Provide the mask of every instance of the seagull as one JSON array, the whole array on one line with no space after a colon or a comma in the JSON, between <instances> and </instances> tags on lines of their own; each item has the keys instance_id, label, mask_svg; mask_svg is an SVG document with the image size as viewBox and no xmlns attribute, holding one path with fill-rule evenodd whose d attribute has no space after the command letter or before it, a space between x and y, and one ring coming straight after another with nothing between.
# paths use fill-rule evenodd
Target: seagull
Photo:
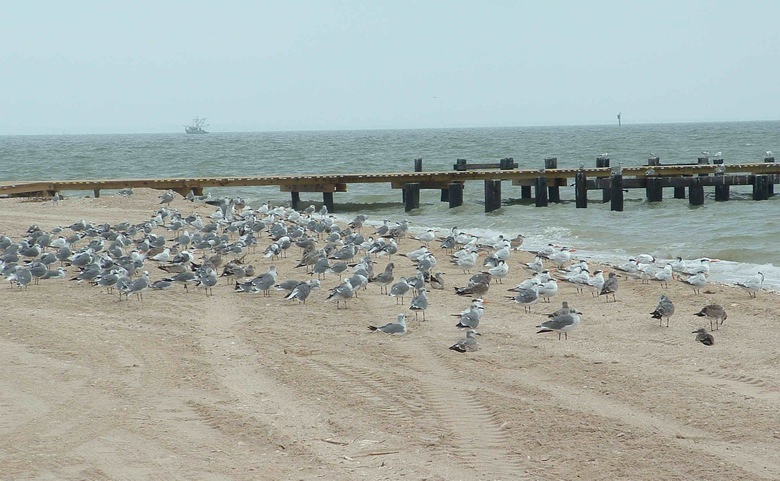
<instances>
[{"instance_id":1,"label":"seagull","mask_svg":"<svg viewBox=\"0 0 780 481\"><path fill-rule=\"evenodd\" d=\"M711 331L713 328L713 319L716 331L719 327L727 319L727 314L722 306L718 304L709 304L702 308L699 312L694 315L701 317L706 317L710 319Z\"/></svg>"},{"instance_id":2,"label":"seagull","mask_svg":"<svg viewBox=\"0 0 780 481\"><path fill-rule=\"evenodd\" d=\"M435 239L436 237L435 230L433 229L428 229L427 231L415 237L415 239L425 243L426 247L428 247L429 243Z\"/></svg>"},{"instance_id":3,"label":"seagull","mask_svg":"<svg viewBox=\"0 0 780 481\"><path fill-rule=\"evenodd\" d=\"M581 313L573 308L569 308L567 313L558 315L536 326L538 329L537 333L551 332L554 331L558 333L558 339L561 339L562 332L567 340L568 336L568 331L572 330L580 324L581 320L579 316Z\"/></svg>"},{"instance_id":4,"label":"seagull","mask_svg":"<svg viewBox=\"0 0 780 481\"><path fill-rule=\"evenodd\" d=\"M773 154L771 150L767 150L765 153L766 157L768 158L773 157Z\"/></svg>"},{"instance_id":5,"label":"seagull","mask_svg":"<svg viewBox=\"0 0 780 481\"><path fill-rule=\"evenodd\" d=\"M466 332L466 338L460 339L448 349L463 353L468 352L474 352L479 349L478 344L476 340L475 335L482 335L472 328Z\"/></svg>"},{"instance_id":6,"label":"seagull","mask_svg":"<svg viewBox=\"0 0 780 481\"><path fill-rule=\"evenodd\" d=\"M476 329L480 322L484 312L483 299L476 299L470 304L469 308L459 314L454 314L451 316L460 317L459 321L455 326L459 328L467 328Z\"/></svg>"},{"instance_id":7,"label":"seagull","mask_svg":"<svg viewBox=\"0 0 780 481\"><path fill-rule=\"evenodd\" d=\"M388 323L382 326L377 326L369 325L368 329L375 332L382 332L390 334L398 335L402 335L406 334L407 330L406 319L406 314L400 313L397 317L397 321L394 323Z\"/></svg>"},{"instance_id":8,"label":"seagull","mask_svg":"<svg viewBox=\"0 0 780 481\"><path fill-rule=\"evenodd\" d=\"M713 336L707 332L705 328L701 327L698 330L691 332L697 334L695 340L707 346L713 345L715 341Z\"/></svg>"},{"instance_id":9,"label":"seagull","mask_svg":"<svg viewBox=\"0 0 780 481\"><path fill-rule=\"evenodd\" d=\"M764 279L764 273L758 272L755 276L749 278L742 282L738 282L736 285L746 290L751 298L756 298L757 292L761 290Z\"/></svg>"},{"instance_id":10,"label":"seagull","mask_svg":"<svg viewBox=\"0 0 780 481\"><path fill-rule=\"evenodd\" d=\"M409 309L415 311L415 319L417 321L418 311L422 311L423 317L423 321L426 320L425 316L425 312L428 307L428 299L426 295L426 290L424 287L419 289L419 294L412 299L410 303Z\"/></svg>"},{"instance_id":11,"label":"seagull","mask_svg":"<svg viewBox=\"0 0 780 481\"><path fill-rule=\"evenodd\" d=\"M538 286L535 285L530 288L518 290L516 296L506 296L510 299L517 303L522 304L526 313L530 313L531 309L531 305L539 300Z\"/></svg>"},{"instance_id":12,"label":"seagull","mask_svg":"<svg viewBox=\"0 0 780 481\"><path fill-rule=\"evenodd\" d=\"M337 310L339 307L339 302L342 301L344 302L344 308L347 309L347 300L353 297L354 291L351 284L348 280L343 282L336 287L331 290L330 293L326 299L326 301L330 301L335 299L337 304Z\"/></svg>"},{"instance_id":13,"label":"seagull","mask_svg":"<svg viewBox=\"0 0 780 481\"><path fill-rule=\"evenodd\" d=\"M616 301L615 296L618 289L618 278L614 272L610 272L607 279L604 283L599 295L604 295L608 303L609 296L611 293L614 302Z\"/></svg>"},{"instance_id":14,"label":"seagull","mask_svg":"<svg viewBox=\"0 0 780 481\"><path fill-rule=\"evenodd\" d=\"M701 288L705 287L707 283L707 279L705 274L702 272L689 277L686 279L682 279L681 281L692 286L695 294L700 294Z\"/></svg>"},{"instance_id":15,"label":"seagull","mask_svg":"<svg viewBox=\"0 0 780 481\"><path fill-rule=\"evenodd\" d=\"M379 274L370 281L375 282L380 285L380 294L387 294L387 287L394 279L393 271L395 266L393 262L389 262L383 272Z\"/></svg>"},{"instance_id":16,"label":"seagull","mask_svg":"<svg viewBox=\"0 0 780 481\"><path fill-rule=\"evenodd\" d=\"M656 308L651 314L652 318L659 319L659 327L661 324L662 317L666 317L666 327L669 327L669 321L675 310L673 302L667 297L663 294L661 294L658 304Z\"/></svg>"},{"instance_id":17,"label":"seagull","mask_svg":"<svg viewBox=\"0 0 780 481\"><path fill-rule=\"evenodd\" d=\"M432 289L436 289L441 290L445 288L445 284L442 278L443 273L438 272L430 276L429 282Z\"/></svg>"},{"instance_id":18,"label":"seagull","mask_svg":"<svg viewBox=\"0 0 780 481\"><path fill-rule=\"evenodd\" d=\"M169 206L170 204L174 199L174 194L173 190L169 189L161 195L157 197L161 199L160 205L161 204L165 204Z\"/></svg>"}]
</instances>

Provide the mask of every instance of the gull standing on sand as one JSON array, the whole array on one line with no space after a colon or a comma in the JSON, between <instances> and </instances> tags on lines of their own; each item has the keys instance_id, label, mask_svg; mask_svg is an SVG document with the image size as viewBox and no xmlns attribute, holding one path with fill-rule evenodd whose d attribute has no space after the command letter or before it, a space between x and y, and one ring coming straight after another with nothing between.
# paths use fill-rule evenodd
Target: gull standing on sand
<instances>
[{"instance_id":1,"label":"gull standing on sand","mask_svg":"<svg viewBox=\"0 0 780 481\"><path fill-rule=\"evenodd\" d=\"M604 283L599 295L604 295L608 303L609 301L609 295L612 294L613 302L617 302L616 301L615 295L618 290L618 278L614 272L610 272L607 279Z\"/></svg>"},{"instance_id":2,"label":"gull standing on sand","mask_svg":"<svg viewBox=\"0 0 780 481\"><path fill-rule=\"evenodd\" d=\"M448 349L463 353L468 352L476 352L479 348L478 343L474 335L482 335L472 328L466 332L466 338L461 339L451 346Z\"/></svg>"},{"instance_id":3,"label":"gull standing on sand","mask_svg":"<svg viewBox=\"0 0 780 481\"><path fill-rule=\"evenodd\" d=\"M572 330L578 326L581 321L580 316L580 312L573 308L569 308L567 313L560 314L536 326L539 330L536 333L552 332L554 331L558 333L558 339L561 340L561 334L564 334L566 340L568 337L568 331Z\"/></svg>"},{"instance_id":4,"label":"gull standing on sand","mask_svg":"<svg viewBox=\"0 0 780 481\"><path fill-rule=\"evenodd\" d=\"M407 333L406 314L400 313L397 317L397 321L394 323L388 323L382 326L377 326L369 325L368 329L375 332L380 332L397 335L403 335Z\"/></svg>"},{"instance_id":5,"label":"gull standing on sand","mask_svg":"<svg viewBox=\"0 0 780 481\"><path fill-rule=\"evenodd\" d=\"M387 287L394 279L393 271L395 266L393 262L389 262L386 267L384 271L372 279L370 279L370 282L374 282L380 285L380 294L388 294Z\"/></svg>"},{"instance_id":6,"label":"gull standing on sand","mask_svg":"<svg viewBox=\"0 0 780 481\"><path fill-rule=\"evenodd\" d=\"M665 294L661 294L660 297L659 302L655 310L651 314L653 319L659 319L659 326L661 326L661 321L663 317L666 317L666 327L669 327L669 323L670 317L675 313L675 307L673 303Z\"/></svg>"},{"instance_id":7,"label":"gull standing on sand","mask_svg":"<svg viewBox=\"0 0 780 481\"><path fill-rule=\"evenodd\" d=\"M757 292L761 290L763 284L764 278L764 274L761 272L759 272L754 276L745 280L745 281L736 283L736 285L742 288L747 291L750 297L754 298L757 296Z\"/></svg>"},{"instance_id":8,"label":"gull standing on sand","mask_svg":"<svg viewBox=\"0 0 780 481\"><path fill-rule=\"evenodd\" d=\"M530 313L532 304L538 301L539 297L538 286L532 286L531 288L518 290L515 296L506 296L510 299L519 304L522 304L526 313Z\"/></svg>"},{"instance_id":9,"label":"gull standing on sand","mask_svg":"<svg viewBox=\"0 0 780 481\"><path fill-rule=\"evenodd\" d=\"M436 236L435 231L434 229L428 229L427 231L415 237L415 239L425 243L425 246L428 247L429 243L434 240L435 240Z\"/></svg>"},{"instance_id":10,"label":"gull standing on sand","mask_svg":"<svg viewBox=\"0 0 780 481\"><path fill-rule=\"evenodd\" d=\"M714 338L711 334L707 332L705 328L701 327L692 333L697 334L695 340L707 346L714 345Z\"/></svg>"},{"instance_id":11,"label":"gull standing on sand","mask_svg":"<svg viewBox=\"0 0 780 481\"><path fill-rule=\"evenodd\" d=\"M720 327L727 318L727 314L722 306L718 304L709 304L704 307L697 313L694 315L701 317L705 317L709 319L711 328L709 329L713 331L713 320L716 331Z\"/></svg>"},{"instance_id":12,"label":"gull standing on sand","mask_svg":"<svg viewBox=\"0 0 780 481\"><path fill-rule=\"evenodd\" d=\"M402 277L399 281L392 285L390 290L389 295L396 298L397 305L400 297L400 304L404 304L404 297L408 292L411 288L406 278Z\"/></svg>"},{"instance_id":13,"label":"gull standing on sand","mask_svg":"<svg viewBox=\"0 0 780 481\"><path fill-rule=\"evenodd\" d=\"M348 308L347 307L347 300L352 298L354 294L353 288L349 280L343 282L336 287L331 290L330 293L326 299L326 303L330 301L335 300L337 305L337 309L339 309L339 302L342 301L344 302L344 309Z\"/></svg>"},{"instance_id":14,"label":"gull standing on sand","mask_svg":"<svg viewBox=\"0 0 780 481\"><path fill-rule=\"evenodd\" d=\"M695 294L699 295L701 289L706 286L707 282L706 276L702 271L685 279L681 279L681 282L691 285Z\"/></svg>"},{"instance_id":15,"label":"gull standing on sand","mask_svg":"<svg viewBox=\"0 0 780 481\"><path fill-rule=\"evenodd\" d=\"M423 321L426 321L425 312L428 307L428 299L426 293L426 289L423 287L418 290L418 295L413 298L410 303L409 309L415 311L415 321L418 317L418 312L421 311L423 315Z\"/></svg>"},{"instance_id":16,"label":"gull standing on sand","mask_svg":"<svg viewBox=\"0 0 780 481\"><path fill-rule=\"evenodd\" d=\"M542 297L544 302L549 303L551 297L555 295L558 291L558 285L556 279L551 279L539 285L537 289L538 295Z\"/></svg>"},{"instance_id":17,"label":"gull standing on sand","mask_svg":"<svg viewBox=\"0 0 780 481\"><path fill-rule=\"evenodd\" d=\"M493 278L497 279L497 283L502 283L502 279L508 275L509 271L509 264L504 260L499 260L497 265L487 270L489 274L490 273Z\"/></svg>"}]
</instances>

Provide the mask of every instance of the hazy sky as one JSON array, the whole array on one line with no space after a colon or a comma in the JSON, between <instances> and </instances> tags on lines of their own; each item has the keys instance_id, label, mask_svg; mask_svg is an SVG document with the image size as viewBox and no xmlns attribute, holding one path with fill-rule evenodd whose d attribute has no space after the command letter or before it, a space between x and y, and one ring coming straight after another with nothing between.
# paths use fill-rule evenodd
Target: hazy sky
<instances>
[{"instance_id":1,"label":"hazy sky","mask_svg":"<svg viewBox=\"0 0 780 481\"><path fill-rule=\"evenodd\" d=\"M625 123L744 120L776 120L780 118L780 1L468 1L294 1L33 1L3 0L0 18L0 134L179 132L194 116L207 117L212 132L239 131L512 126L615 123L619 111Z\"/></svg>"}]
</instances>

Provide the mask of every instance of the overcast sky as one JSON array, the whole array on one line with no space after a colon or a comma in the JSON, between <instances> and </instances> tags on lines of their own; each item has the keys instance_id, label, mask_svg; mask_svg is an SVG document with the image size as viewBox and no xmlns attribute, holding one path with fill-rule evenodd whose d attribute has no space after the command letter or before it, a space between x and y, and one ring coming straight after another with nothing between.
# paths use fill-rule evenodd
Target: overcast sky
<instances>
[{"instance_id":1,"label":"overcast sky","mask_svg":"<svg viewBox=\"0 0 780 481\"><path fill-rule=\"evenodd\" d=\"M619 111L625 123L769 120L780 119L780 2L776 1L410 1L293 1L30 1L3 1L0 19L0 134L179 132L195 116L207 118L213 132L241 131L526 126L615 123Z\"/></svg>"}]
</instances>

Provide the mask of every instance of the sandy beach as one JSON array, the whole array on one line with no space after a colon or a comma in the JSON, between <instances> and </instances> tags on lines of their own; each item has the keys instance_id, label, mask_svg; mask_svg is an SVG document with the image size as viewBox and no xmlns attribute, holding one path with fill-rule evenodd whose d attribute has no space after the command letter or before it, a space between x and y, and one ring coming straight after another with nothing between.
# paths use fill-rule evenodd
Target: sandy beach
<instances>
[{"instance_id":1,"label":"sandy beach","mask_svg":"<svg viewBox=\"0 0 780 481\"><path fill-rule=\"evenodd\" d=\"M487 291L478 352L460 353L447 349L464 335L453 315L468 307L471 298L455 296L453 286L464 286L470 276L451 263L436 241L430 244L448 288L429 292L430 305L423 323L409 309L371 283L342 309L324 299L339 277L329 273L304 304L284 299L281 290L269 295L235 292L232 284L222 278L209 297L202 289L153 291L125 300L98 287L69 280L78 270L68 266L68 276L19 289L6 283L0 289L0 478L12 480L514 480L780 480L780 304L778 295L763 291L754 298L735 286L709 284L700 295L681 282L643 284L640 280L623 278L614 303L563 282L550 303L536 302L529 313L509 299L507 290L531 275L520 266L534 257L521 249L511 255L509 276ZM131 197L69 198L59 202L0 199L0 233L19 241L33 223L45 231L82 220L98 224L147 221L159 207L159 191L139 190ZM244 260L262 274L274 263L280 280L312 278L298 264L301 250L293 246L284 258L270 260L261 255L271 240L262 232L259 247ZM537 334L535 327L564 301L582 312L582 324L559 341L556 333ZM729 314L710 347L697 342L693 331L710 323L694 314L711 302L721 304ZM402 337L372 332L367 327L392 322L401 311L409 316L409 332ZM667 329L650 317L662 292L677 306ZM196 212L209 216L215 207L186 201L177 195L171 206L184 215ZM414 264L405 257L395 256L396 278L415 274ZM399 253L414 251L421 243L410 238L399 240ZM145 261L153 281L167 276L152 260ZM387 256L377 258L376 273L388 263ZM173 236L159 226L154 233Z\"/></svg>"}]
</instances>

